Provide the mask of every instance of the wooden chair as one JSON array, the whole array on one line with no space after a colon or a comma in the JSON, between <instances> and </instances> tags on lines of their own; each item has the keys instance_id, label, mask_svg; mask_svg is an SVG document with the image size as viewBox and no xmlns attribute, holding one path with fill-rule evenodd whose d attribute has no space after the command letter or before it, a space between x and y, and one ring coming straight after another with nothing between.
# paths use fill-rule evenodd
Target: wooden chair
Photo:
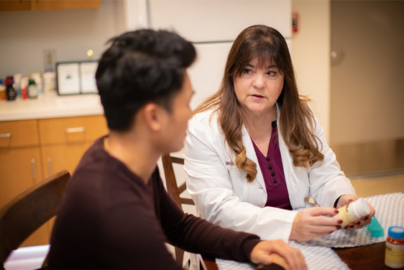
<instances>
[{"instance_id":1,"label":"wooden chair","mask_svg":"<svg viewBox=\"0 0 404 270\"><path fill-rule=\"evenodd\" d=\"M181 197L181 194L185 191L186 187L186 183L185 182L179 186L178 186L173 167L173 163L180 164L184 165L184 159L172 156L168 154L162 155L162 161L164 169L165 179L166 177L166 185L168 194L172 197L180 208L182 208L182 204L195 205L192 199L186 198ZM175 253L176 261L182 265L184 252L181 248L175 247Z\"/></svg>"},{"instance_id":2,"label":"wooden chair","mask_svg":"<svg viewBox=\"0 0 404 270\"><path fill-rule=\"evenodd\" d=\"M12 251L18 248L25 239L50 219L56 215L65 187L70 177L69 171L64 170L51 176L22 193L13 199L0 210L0 269L4 269L4 263L7 259Z\"/></svg>"}]
</instances>

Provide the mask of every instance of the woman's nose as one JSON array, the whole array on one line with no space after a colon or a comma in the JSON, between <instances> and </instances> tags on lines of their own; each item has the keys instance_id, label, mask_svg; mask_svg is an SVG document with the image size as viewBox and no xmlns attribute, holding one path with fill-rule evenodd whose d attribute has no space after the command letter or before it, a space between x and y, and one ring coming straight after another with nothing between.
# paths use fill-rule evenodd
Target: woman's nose
<instances>
[{"instance_id":1,"label":"woman's nose","mask_svg":"<svg viewBox=\"0 0 404 270\"><path fill-rule=\"evenodd\" d=\"M262 75L261 74L257 74L254 78L253 82L253 86L257 88L262 88L264 85L264 79Z\"/></svg>"}]
</instances>

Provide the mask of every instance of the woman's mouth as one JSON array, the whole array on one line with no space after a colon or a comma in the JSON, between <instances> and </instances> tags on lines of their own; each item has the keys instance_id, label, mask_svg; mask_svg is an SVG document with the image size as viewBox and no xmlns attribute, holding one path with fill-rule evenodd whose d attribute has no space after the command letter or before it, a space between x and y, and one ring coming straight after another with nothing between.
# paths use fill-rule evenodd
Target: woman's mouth
<instances>
[{"instance_id":1,"label":"woman's mouth","mask_svg":"<svg viewBox=\"0 0 404 270\"><path fill-rule=\"evenodd\" d=\"M260 95L254 94L252 95L251 96L251 97L258 100L259 99L263 99L264 97Z\"/></svg>"}]
</instances>

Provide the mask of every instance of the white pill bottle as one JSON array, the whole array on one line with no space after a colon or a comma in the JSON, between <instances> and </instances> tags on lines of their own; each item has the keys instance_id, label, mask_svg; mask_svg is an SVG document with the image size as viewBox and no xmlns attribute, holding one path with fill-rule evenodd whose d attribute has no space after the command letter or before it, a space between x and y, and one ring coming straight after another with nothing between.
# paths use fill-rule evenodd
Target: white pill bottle
<instances>
[{"instance_id":1,"label":"white pill bottle","mask_svg":"<svg viewBox=\"0 0 404 270\"><path fill-rule=\"evenodd\" d=\"M370 210L369 206L366 201L362 198L359 199L353 202L338 209L339 213L335 216L343 221L341 225L343 227L344 227L357 220L361 218L370 214Z\"/></svg>"}]
</instances>

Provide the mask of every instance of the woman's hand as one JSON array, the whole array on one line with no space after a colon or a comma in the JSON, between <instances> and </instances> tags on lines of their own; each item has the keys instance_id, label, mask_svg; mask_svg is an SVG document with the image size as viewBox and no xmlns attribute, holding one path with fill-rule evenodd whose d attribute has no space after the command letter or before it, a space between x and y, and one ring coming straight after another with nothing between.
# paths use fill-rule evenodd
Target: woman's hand
<instances>
[{"instance_id":1,"label":"woman's hand","mask_svg":"<svg viewBox=\"0 0 404 270\"><path fill-rule=\"evenodd\" d=\"M370 214L355 221L349 224L344 228L346 229L356 229L361 228L371 223L371 219L375 214L375 209L368 203L369 208L370 210ZM340 197L337 206L337 208L339 208L357 200L358 199L356 196L349 194L345 194Z\"/></svg>"},{"instance_id":2,"label":"woman's hand","mask_svg":"<svg viewBox=\"0 0 404 270\"><path fill-rule=\"evenodd\" d=\"M357 198L355 195L347 194L346 194L341 196L340 196L338 200L338 203L336 207L338 209L342 207L343 206L347 205L352 202L358 199Z\"/></svg>"},{"instance_id":3,"label":"woman's hand","mask_svg":"<svg viewBox=\"0 0 404 270\"><path fill-rule=\"evenodd\" d=\"M303 254L297 248L293 248L288 245L282 240L272 240L270 241L262 241L257 244L252 251L250 256L253 263L258 264L262 264L267 265L272 263L276 263L282 266L286 269L297 270L303 269L307 269ZM281 258L277 257L280 256Z\"/></svg>"},{"instance_id":4,"label":"woman's hand","mask_svg":"<svg viewBox=\"0 0 404 270\"><path fill-rule=\"evenodd\" d=\"M305 241L311 240L314 238L322 236L327 235L337 230L341 229L342 220L338 219L334 217L329 217L335 215L339 212L335 208L327 207L314 207L311 208L300 210L297 214L294 219L290 236L290 240Z\"/></svg>"}]
</instances>

